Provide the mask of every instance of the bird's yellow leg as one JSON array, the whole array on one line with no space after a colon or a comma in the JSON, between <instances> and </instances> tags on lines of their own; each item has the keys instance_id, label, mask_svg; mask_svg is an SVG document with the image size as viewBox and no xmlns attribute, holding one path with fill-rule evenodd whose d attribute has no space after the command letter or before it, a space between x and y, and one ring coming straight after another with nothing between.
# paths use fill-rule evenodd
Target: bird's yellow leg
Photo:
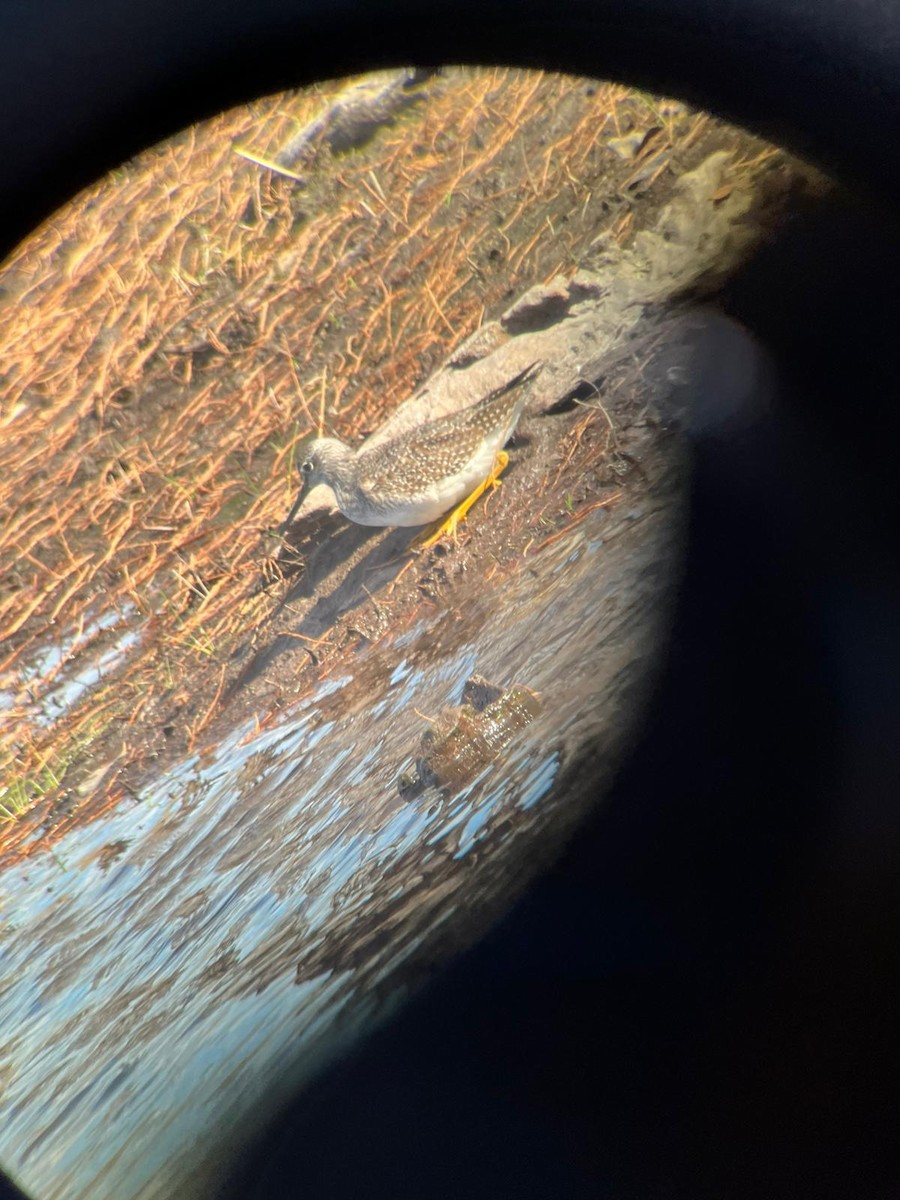
<instances>
[{"instance_id":1,"label":"bird's yellow leg","mask_svg":"<svg viewBox=\"0 0 900 1200\"><path fill-rule=\"evenodd\" d=\"M420 535L413 544L421 550L433 545L447 533L456 541L456 529L459 522L464 519L468 511L484 492L489 488L493 490L499 485L499 477L508 464L509 456L504 450L500 450L497 454L490 474L482 483L441 521L430 535Z\"/></svg>"}]
</instances>

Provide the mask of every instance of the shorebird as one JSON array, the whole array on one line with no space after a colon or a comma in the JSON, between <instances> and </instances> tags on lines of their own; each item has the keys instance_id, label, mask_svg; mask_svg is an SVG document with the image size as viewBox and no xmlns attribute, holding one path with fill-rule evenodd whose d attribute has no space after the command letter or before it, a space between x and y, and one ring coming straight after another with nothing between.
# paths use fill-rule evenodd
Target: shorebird
<instances>
[{"instance_id":1,"label":"shorebird","mask_svg":"<svg viewBox=\"0 0 900 1200\"><path fill-rule=\"evenodd\" d=\"M427 423L369 449L355 451L337 439L322 436L311 443L300 466L302 488L283 527L286 531L311 488L321 483L330 486L339 509L350 521L366 526L420 526L447 517L433 534L420 543L422 548L430 546L447 532L455 538L456 526L487 487L495 488L509 458L503 447L515 429L528 395L519 386L531 380L544 365L538 360L477 404Z\"/></svg>"}]
</instances>

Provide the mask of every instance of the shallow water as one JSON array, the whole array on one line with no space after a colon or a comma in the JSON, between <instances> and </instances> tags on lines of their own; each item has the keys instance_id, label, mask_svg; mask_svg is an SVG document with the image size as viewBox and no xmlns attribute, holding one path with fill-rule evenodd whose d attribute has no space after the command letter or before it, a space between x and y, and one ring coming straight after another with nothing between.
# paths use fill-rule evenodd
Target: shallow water
<instances>
[{"instance_id":1,"label":"shallow water","mask_svg":"<svg viewBox=\"0 0 900 1200\"><path fill-rule=\"evenodd\" d=\"M659 486L629 513L599 513L537 555L504 584L474 590L471 610L434 615L360 653L352 674L327 679L283 714L280 725L259 730L255 720L235 729L208 758L189 757L111 814L62 838L53 854L8 868L0 877L0 1162L40 1200L209 1196L225 1163L276 1104L306 1080L351 1036L391 1009L433 962L465 944L509 903L543 854L550 855L586 800L571 781L587 747L595 747L594 775L611 771L634 720L664 625L678 535L670 487ZM400 798L397 776L412 766L427 715L459 701L465 679L474 671L503 686L519 682L541 694L542 712L494 762L452 796L428 789L412 801Z\"/></svg>"},{"instance_id":2,"label":"shallow water","mask_svg":"<svg viewBox=\"0 0 900 1200\"><path fill-rule=\"evenodd\" d=\"M141 623L135 624L135 608L129 604L117 609L87 613L54 641L36 653L19 676L12 672L0 677L0 713L21 705L24 693L31 701L24 710L36 724L48 725L59 720L72 709L87 691L96 686L119 665L140 642L142 635Z\"/></svg>"}]
</instances>

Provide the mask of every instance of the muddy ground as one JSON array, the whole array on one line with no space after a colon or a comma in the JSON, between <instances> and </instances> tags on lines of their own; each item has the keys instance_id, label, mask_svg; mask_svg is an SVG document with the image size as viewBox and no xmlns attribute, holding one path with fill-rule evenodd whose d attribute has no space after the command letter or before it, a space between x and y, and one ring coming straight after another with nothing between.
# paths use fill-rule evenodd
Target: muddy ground
<instances>
[{"instance_id":1,"label":"muddy ground","mask_svg":"<svg viewBox=\"0 0 900 1200\"><path fill-rule=\"evenodd\" d=\"M414 83L408 100L350 149L331 149L320 132L284 174L266 165L339 94L338 85L270 98L198 126L128 163L47 223L4 265L0 586L3 804L0 853L8 859L48 847L68 829L139 793L142 780L254 716L260 726L361 648L413 623L424 608L477 613L478 597L529 568L529 557L593 513L634 502L647 486L643 463L670 434L632 370L608 375L601 403L568 387L521 421L501 488L475 506L455 542L412 552L412 531L361 530L326 516L280 531L296 485L294 468L305 439L321 429L357 444L464 343L532 287L574 274L653 227L685 174L724 150L730 164L709 205L726 204L737 187L749 197L745 224L763 239L787 217L811 175L783 153L678 104L606 84L520 72L449 70ZM57 690L80 672L93 680L70 700ZM340 546L339 563L322 559L325 544ZM356 570L352 603L339 581Z\"/></svg>"}]
</instances>

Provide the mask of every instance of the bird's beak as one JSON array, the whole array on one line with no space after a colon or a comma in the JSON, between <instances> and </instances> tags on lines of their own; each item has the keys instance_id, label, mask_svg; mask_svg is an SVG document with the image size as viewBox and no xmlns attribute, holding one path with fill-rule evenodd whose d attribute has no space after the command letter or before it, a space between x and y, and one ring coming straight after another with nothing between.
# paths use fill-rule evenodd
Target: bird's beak
<instances>
[{"instance_id":1,"label":"bird's beak","mask_svg":"<svg viewBox=\"0 0 900 1200\"><path fill-rule=\"evenodd\" d=\"M309 480L305 475L301 482L301 486L297 497L289 513L280 530L280 533L283 537L291 526L296 515L307 495L310 489L309 484Z\"/></svg>"}]
</instances>

